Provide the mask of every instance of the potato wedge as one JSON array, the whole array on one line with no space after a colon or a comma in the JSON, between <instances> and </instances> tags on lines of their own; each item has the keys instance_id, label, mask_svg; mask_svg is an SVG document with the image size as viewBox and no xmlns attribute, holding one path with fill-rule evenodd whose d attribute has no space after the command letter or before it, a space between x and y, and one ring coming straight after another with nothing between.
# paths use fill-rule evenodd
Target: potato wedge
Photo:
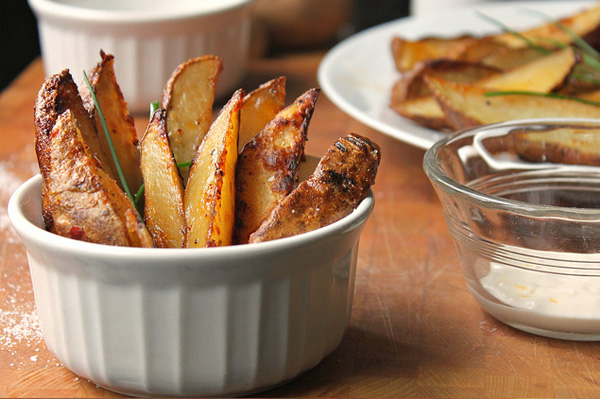
<instances>
[{"instance_id":1,"label":"potato wedge","mask_svg":"<svg viewBox=\"0 0 600 399\"><path fill-rule=\"evenodd\" d=\"M238 141L240 112L244 94L242 90L237 90L223 108L211 126L200 146L190 168L189 180L184 195L184 207L186 219L186 236L184 246L189 248L194 247L209 247L231 245L233 233L235 213L235 173L238 154L237 145Z\"/></svg>"},{"instance_id":2,"label":"potato wedge","mask_svg":"<svg viewBox=\"0 0 600 399\"><path fill-rule=\"evenodd\" d=\"M184 190L181 178L168 139L168 134L166 130L166 110L159 109L154 114L148 125L140 144L141 168L145 190L145 207L144 216L147 227L157 247L162 248L182 248L184 241L186 224L183 203Z\"/></svg>"},{"instance_id":3,"label":"potato wedge","mask_svg":"<svg viewBox=\"0 0 600 399\"><path fill-rule=\"evenodd\" d=\"M355 134L350 134L337 140L328 150L309 179L302 182L273 210L269 216L250 237L249 243L262 242L295 235L314 230L332 223L351 213L368 194L370 188L374 183L381 156L380 148L374 143L368 139Z\"/></svg>"},{"instance_id":4,"label":"potato wedge","mask_svg":"<svg viewBox=\"0 0 600 399\"><path fill-rule=\"evenodd\" d=\"M600 107L571 100L528 95L515 95L485 96L491 90L471 84L462 84L428 76L426 80L444 112L451 127L456 130L509 120L533 118L554 117L571 117L600 118Z\"/></svg>"},{"instance_id":5,"label":"potato wedge","mask_svg":"<svg viewBox=\"0 0 600 399\"><path fill-rule=\"evenodd\" d=\"M511 132L516 153L523 159L532 162L551 162L555 163L600 166L600 131L597 127L581 124L574 124L568 127L562 126L549 128L545 130L537 130L515 131Z\"/></svg>"},{"instance_id":6,"label":"potato wedge","mask_svg":"<svg viewBox=\"0 0 600 399\"><path fill-rule=\"evenodd\" d=\"M48 146L45 150L49 163L44 170L44 197L45 214L50 216L49 230L61 236L102 244L141 247L153 247L152 241L146 228L140 219L132 203L111 177L98 167L84 140L73 113L69 108L58 116L49 136Z\"/></svg>"},{"instance_id":7,"label":"potato wedge","mask_svg":"<svg viewBox=\"0 0 600 399\"><path fill-rule=\"evenodd\" d=\"M59 116L67 110L71 111L78 129L83 136L83 140L90 150L94 159L102 169L114 179L118 178L110 166L110 162L103 150L94 125L85 108L76 85L68 69L50 77L44 81L36 99L34 109L34 122L36 131L35 144L39 164L43 175L49 162L47 148L49 144L50 133Z\"/></svg>"},{"instance_id":8,"label":"potato wedge","mask_svg":"<svg viewBox=\"0 0 600 399\"><path fill-rule=\"evenodd\" d=\"M248 142L264 129L263 128L275 117L275 115L284 108L286 92L286 77L279 77L265 83L246 95L244 99L240 116L240 124L238 148L240 152Z\"/></svg>"},{"instance_id":9,"label":"potato wedge","mask_svg":"<svg viewBox=\"0 0 600 399\"><path fill-rule=\"evenodd\" d=\"M570 46L562 49L506 71L502 74L498 74L484 78L476 82L477 85L489 88L503 90L514 90L533 91L541 93L548 93L563 84L576 63L577 59L573 50Z\"/></svg>"},{"instance_id":10,"label":"potato wedge","mask_svg":"<svg viewBox=\"0 0 600 399\"><path fill-rule=\"evenodd\" d=\"M257 135L247 144L239 156L236 172L236 219L233 242L237 244L247 243L250 234L256 230L277 204L291 192L295 184L299 164L303 155L309 121L312 116L319 93L319 89L311 89L296 99L294 103L283 110Z\"/></svg>"},{"instance_id":11,"label":"potato wedge","mask_svg":"<svg viewBox=\"0 0 600 399\"><path fill-rule=\"evenodd\" d=\"M422 126L437 130L451 129L446 120L446 115L433 95L420 97L394 102L390 105L392 109L402 116L415 122Z\"/></svg>"},{"instance_id":12,"label":"potato wedge","mask_svg":"<svg viewBox=\"0 0 600 399\"><path fill-rule=\"evenodd\" d=\"M468 35L458 37L450 38L428 37L416 40L411 40L399 37L393 37L391 43L393 59L397 70L403 72L410 70L416 65L421 62L442 58L449 59L456 59L462 54L469 45L477 41L476 37Z\"/></svg>"},{"instance_id":13,"label":"potato wedge","mask_svg":"<svg viewBox=\"0 0 600 399\"><path fill-rule=\"evenodd\" d=\"M101 109L120 165L129 189L132 193L136 193L141 185L141 178L139 154L137 149L138 141L133 117L129 113L125 100L115 77L114 64L114 56L101 52L101 60L88 75L89 80ZM96 130L103 150L107 157L113 171L117 171L101 121L87 84L82 84L80 88L82 99L96 126ZM121 179L116 179L117 182L122 189Z\"/></svg>"},{"instance_id":14,"label":"potato wedge","mask_svg":"<svg viewBox=\"0 0 600 399\"><path fill-rule=\"evenodd\" d=\"M559 19L555 21L546 22L529 29L519 30L520 35L530 40L543 46L555 42L566 44L571 44L573 41L573 37L558 27L557 23L561 25L580 37L584 37L597 30L600 25L600 5L596 5ZM510 32L494 35L494 40L515 48L521 48L529 46L526 41Z\"/></svg>"},{"instance_id":15,"label":"potato wedge","mask_svg":"<svg viewBox=\"0 0 600 399\"><path fill-rule=\"evenodd\" d=\"M211 125L216 84L223 67L223 62L219 57L207 55L191 59L179 65L172 74L163 91L161 99L161 107L167 111L167 128L170 144L177 163L191 162L199 145ZM180 169L185 186L189 173L189 168L185 167Z\"/></svg>"},{"instance_id":16,"label":"potato wedge","mask_svg":"<svg viewBox=\"0 0 600 399\"><path fill-rule=\"evenodd\" d=\"M392 104L399 101L425 96L430 94L429 88L424 81L424 76L437 76L448 80L467 83L476 81L500 74L502 70L479 63L444 59L440 59L421 63L410 71L406 72L402 76L392 89Z\"/></svg>"}]
</instances>

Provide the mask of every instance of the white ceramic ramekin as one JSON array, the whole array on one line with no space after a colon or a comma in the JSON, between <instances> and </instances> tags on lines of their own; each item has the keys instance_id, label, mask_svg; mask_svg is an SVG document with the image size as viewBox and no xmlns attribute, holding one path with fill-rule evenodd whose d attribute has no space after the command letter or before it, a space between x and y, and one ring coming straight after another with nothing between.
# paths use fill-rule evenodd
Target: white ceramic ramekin
<instances>
[{"instance_id":1,"label":"white ceramic ramekin","mask_svg":"<svg viewBox=\"0 0 600 399\"><path fill-rule=\"evenodd\" d=\"M77 83L83 82L83 71L91 69L100 59L100 50L114 55L116 76L131 111L135 113L148 112L150 102L159 100L164 85L175 68L181 63L190 58L207 54L217 55L223 59L224 67L217 86L217 96L222 97L234 91L244 73L250 40L251 6L252 0L177 0L173 1L155 0L106 0L102 1L80 0L28 0L37 18L45 72L48 77L68 67Z\"/></svg>"},{"instance_id":2,"label":"white ceramic ramekin","mask_svg":"<svg viewBox=\"0 0 600 399\"><path fill-rule=\"evenodd\" d=\"M218 248L172 249L113 247L72 240L44 230L41 212L41 179L38 175L24 183L10 198L8 214L27 251L37 307L44 339L49 349L72 371L108 389L127 394L145 396L235 396L263 390L290 380L316 365L338 346L349 322L353 298L359 236L375 204L372 193L348 216L328 226L305 234L263 243Z\"/></svg>"}]
</instances>

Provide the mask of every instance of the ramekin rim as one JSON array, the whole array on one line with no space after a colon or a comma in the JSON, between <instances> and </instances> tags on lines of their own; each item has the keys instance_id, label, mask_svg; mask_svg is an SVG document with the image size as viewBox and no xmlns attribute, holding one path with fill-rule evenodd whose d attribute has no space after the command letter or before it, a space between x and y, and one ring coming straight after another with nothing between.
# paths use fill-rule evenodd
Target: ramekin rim
<instances>
[{"instance_id":1,"label":"ramekin rim","mask_svg":"<svg viewBox=\"0 0 600 399\"><path fill-rule=\"evenodd\" d=\"M183 260L189 257L199 257L206 256L217 257L240 256L245 254L249 256L262 252L280 251L321 240L338 232L342 233L356 229L365 224L373 210L375 201L373 192L369 189L369 195L348 215L341 219L322 228L293 236L254 244L234 245L215 248L144 248L106 245L76 240L60 236L41 228L28 219L21 210L21 206L26 200L25 193L36 185L40 185L40 196L42 178L39 173L23 183L14 191L9 200L8 207L9 220L19 235L26 234L29 238L57 248L58 247L81 253L100 254L104 257L129 257L136 258L141 256L150 257L154 260L158 257L171 261ZM112 248L108 252L106 248Z\"/></svg>"},{"instance_id":2,"label":"ramekin rim","mask_svg":"<svg viewBox=\"0 0 600 399\"><path fill-rule=\"evenodd\" d=\"M39 18L51 17L63 20L79 21L84 22L93 22L107 24L119 24L124 23L133 24L174 21L212 15L236 9L252 3L255 0L237 0L215 1L211 2L209 6L199 7L184 11L180 9L175 8L168 10L163 10L159 13L150 8L146 10L102 10L89 8L77 7L69 4L59 3L49 0L28 0L29 6Z\"/></svg>"},{"instance_id":3,"label":"ramekin rim","mask_svg":"<svg viewBox=\"0 0 600 399\"><path fill-rule=\"evenodd\" d=\"M600 209L565 207L553 205L535 204L484 193L462 184L450 177L442 171L437 160L439 151L451 142L474 132L495 129L503 127L534 124L575 122L597 124L600 128L600 119L586 118L558 117L556 118L533 118L505 121L456 131L442 138L432 145L426 152L423 159L423 168L432 183L444 190L448 190L466 197L474 201L489 207L501 208L505 210L530 214L542 214L548 216L559 216L577 219L600 218Z\"/></svg>"}]
</instances>

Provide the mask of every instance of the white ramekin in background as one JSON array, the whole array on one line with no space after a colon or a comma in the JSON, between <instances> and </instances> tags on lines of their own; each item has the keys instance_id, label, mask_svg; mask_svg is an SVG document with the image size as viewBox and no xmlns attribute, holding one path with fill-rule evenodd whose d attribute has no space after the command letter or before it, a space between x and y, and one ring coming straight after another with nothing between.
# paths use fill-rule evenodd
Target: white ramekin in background
<instances>
[{"instance_id":1,"label":"white ramekin in background","mask_svg":"<svg viewBox=\"0 0 600 399\"><path fill-rule=\"evenodd\" d=\"M217 88L217 97L223 97L235 90L244 73L250 40L251 10L252 0L177 0L173 1L155 0L107 0L103 1L77 0L28 0L37 18L45 74L49 76L68 68L76 81L83 82L83 71L91 69L100 59L99 50L115 55L115 67L117 79L131 112L138 113L148 112L150 102L159 100L164 85L177 65L190 58L207 54L217 55L223 59L224 67Z\"/></svg>"}]
</instances>

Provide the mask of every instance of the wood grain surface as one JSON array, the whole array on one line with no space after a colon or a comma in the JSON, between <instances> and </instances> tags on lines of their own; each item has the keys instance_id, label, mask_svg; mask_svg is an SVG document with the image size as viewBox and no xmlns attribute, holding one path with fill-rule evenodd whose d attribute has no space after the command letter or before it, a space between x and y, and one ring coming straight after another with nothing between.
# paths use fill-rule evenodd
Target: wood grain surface
<instances>
[{"instance_id":1,"label":"wood grain surface","mask_svg":"<svg viewBox=\"0 0 600 399\"><path fill-rule=\"evenodd\" d=\"M362 236L359 254L354 305L350 326L339 348L313 369L282 387L255 395L263 397L495 397L600 397L600 344L594 343L559 341L523 333L500 323L485 313L470 295L462 275L455 248L446 227L438 200L422 169L424 151L387 137L359 123L336 108L322 92L309 129L308 153L319 156L339 136L354 132L370 137L382 147L382 162L374 189L376 206ZM39 328L25 252L8 220L6 207L10 194L23 181L38 172L33 145L33 100L43 80L42 63L37 59L0 96L0 375L0 397L122 397L102 389L70 372L47 350ZM253 60L242 87L249 90L276 76L287 75L288 102L309 88L317 86L316 71L323 54L310 52ZM148 115L136 116L137 132L143 132Z\"/></svg>"}]
</instances>

